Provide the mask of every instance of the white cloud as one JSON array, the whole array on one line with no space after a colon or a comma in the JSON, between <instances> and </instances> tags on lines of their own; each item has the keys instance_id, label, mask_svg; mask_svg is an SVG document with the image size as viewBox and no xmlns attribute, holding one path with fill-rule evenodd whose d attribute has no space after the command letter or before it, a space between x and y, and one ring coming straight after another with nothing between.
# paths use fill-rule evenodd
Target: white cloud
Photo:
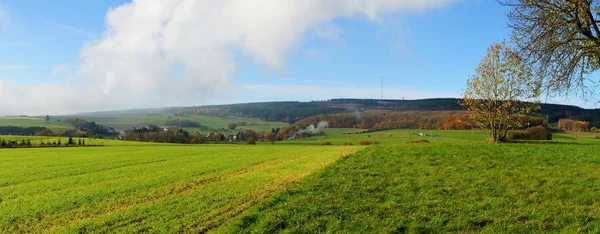
<instances>
[{"instance_id":1,"label":"white cloud","mask_svg":"<svg viewBox=\"0 0 600 234\"><path fill-rule=\"evenodd\" d=\"M44 96L55 96L59 93L66 99L87 102L76 97L81 94L99 96L98 100L94 99L85 105L55 105L56 110L69 112L111 108L170 105L203 104L207 98L227 96L225 88L231 86L229 78L236 68L235 57L238 52L254 60L258 64L274 70L284 70L286 58L298 48L307 33L314 33L318 36L333 39L340 37L342 30L333 23L338 18L362 17L372 20L379 20L382 15L397 12L418 12L440 7L459 0L321 0L222 0L218 1L204 0L136 0L109 10L105 18L106 29L101 39L86 44L80 52L81 66L78 73L80 81L68 88L60 85L59 89L66 89L64 93L29 86L18 90L24 92L38 92L27 105L38 106L47 100ZM69 26L50 21L47 23L84 35L91 33ZM0 100L10 96L4 92L0 92ZM69 90L85 90L74 93ZM115 102L117 96L122 98Z\"/></svg>"},{"instance_id":2,"label":"white cloud","mask_svg":"<svg viewBox=\"0 0 600 234\"><path fill-rule=\"evenodd\" d=\"M59 64L61 65L57 65L51 68L51 72L55 74L62 73L63 73L69 70L70 68L69 64Z\"/></svg>"}]
</instances>

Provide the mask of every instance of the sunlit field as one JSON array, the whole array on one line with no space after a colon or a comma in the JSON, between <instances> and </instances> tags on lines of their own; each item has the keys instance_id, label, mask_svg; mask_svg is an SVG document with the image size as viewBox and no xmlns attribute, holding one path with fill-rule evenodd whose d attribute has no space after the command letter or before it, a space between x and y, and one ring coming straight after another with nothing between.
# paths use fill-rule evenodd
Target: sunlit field
<instances>
[{"instance_id":1,"label":"sunlit field","mask_svg":"<svg viewBox=\"0 0 600 234\"><path fill-rule=\"evenodd\" d=\"M123 146L55 148L9 149L0 150L0 202L0 232L20 232L87 231L104 232L108 231L129 232L151 231L158 232L186 231L191 232L207 231L217 227L295 181L356 151L362 147L280 146L265 145L259 146L209 145L195 146L167 145L150 146Z\"/></svg>"},{"instance_id":2,"label":"sunlit field","mask_svg":"<svg viewBox=\"0 0 600 234\"><path fill-rule=\"evenodd\" d=\"M428 143L412 144L384 144L368 148L318 173L274 196L237 219L236 223L222 230L233 233L269 233L282 231L290 233L446 233L526 233L537 232L600 233L600 157L600 140L580 142L576 140L530 143L488 144L470 141L440 141Z\"/></svg>"},{"instance_id":3,"label":"sunlit field","mask_svg":"<svg viewBox=\"0 0 600 234\"><path fill-rule=\"evenodd\" d=\"M244 143L192 145L164 144L85 138L87 143L103 145L99 147L67 147L0 149L0 232L203 232L208 231L238 233L251 232L265 233L280 232L373 232L384 233L407 232L467 232L508 233L553 231L570 233L599 231L600 161L596 153L600 151L600 141L595 134L583 133L554 134L552 141L522 141L498 144L485 143L486 133L482 131L395 130L365 133L360 129L325 129L326 135L303 139L248 145ZM0 138L17 140L30 139L34 144L59 140L66 142L67 138L19 136L0 136ZM360 146L360 141L379 141L379 146ZM327 141L333 145L320 145Z\"/></svg>"}]
</instances>

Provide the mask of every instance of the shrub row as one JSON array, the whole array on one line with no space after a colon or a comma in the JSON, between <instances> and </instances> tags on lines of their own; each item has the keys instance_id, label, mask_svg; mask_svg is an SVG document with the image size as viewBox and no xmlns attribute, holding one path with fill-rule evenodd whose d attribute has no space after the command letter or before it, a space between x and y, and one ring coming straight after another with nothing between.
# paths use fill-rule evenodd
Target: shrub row
<instances>
[{"instance_id":1,"label":"shrub row","mask_svg":"<svg viewBox=\"0 0 600 234\"><path fill-rule=\"evenodd\" d=\"M534 126L536 127L532 127L525 129L527 130L510 131L508 135L509 140L552 140L552 134L549 130L542 126Z\"/></svg>"}]
</instances>

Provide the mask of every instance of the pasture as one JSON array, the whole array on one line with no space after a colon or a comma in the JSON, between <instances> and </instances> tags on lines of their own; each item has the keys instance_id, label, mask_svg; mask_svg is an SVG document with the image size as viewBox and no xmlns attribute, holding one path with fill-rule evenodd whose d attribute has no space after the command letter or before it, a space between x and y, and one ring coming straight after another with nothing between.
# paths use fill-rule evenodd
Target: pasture
<instances>
[{"instance_id":1,"label":"pasture","mask_svg":"<svg viewBox=\"0 0 600 234\"><path fill-rule=\"evenodd\" d=\"M201 125L213 129L224 129L219 132L227 132L231 133L235 132L228 129L228 124L231 123L245 122L248 126L238 126L238 129L249 130L253 130L259 132L263 132L270 131L271 129L288 125L287 123L279 122L264 121L257 118L248 118L231 116L225 117L200 115L182 116L158 115L137 115L135 116L113 116L99 117L95 116L91 117L85 116L55 116L51 118L63 121L69 118L80 118L90 122L93 121L100 125L109 126L120 129L128 130L134 127L145 127L149 125L165 126L166 121L171 119L190 120L197 122ZM207 132L195 127L184 127L183 129L189 132Z\"/></svg>"},{"instance_id":2,"label":"pasture","mask_svg":"<svg viewBox=\"0 0 600 234\"><path fill-rule=\"evenodd\" d=\"M600 141L595 134L581 133L555 134L552 141L523 141L501 144L484 144L485 131L392 130L357 134L362 129L325 129L326 135L303 139L253 145L237 144L177 145L98 139L87 139L90 144L101 144L105 147L76 147L0 149L0 232L203 232L207 231L236 233L311 232L351 233L357 232L398 233L480 232L491 233L557 232L600 232ZM68 138L0 136L5 139L30 139L34 142L60 140L64 142ZM362 140L379 141L381 145L365 147L358 146ZM424 138L430 143L406 144ZM418 133L436 135L422 138ZM327 140L334 145L319 145ZM342 146L349 141L355 146Z\"/></svg>"},{"instance_id":3,"label":"pasture","mask_svg":"<svg viewBox=\"0 0 600 234\"><path fill-rule=\"evenodd\" d=\"M0 232L80 232L87 231L102 232L113 231L130 233L143 231L160 232L186 231L191 232L207 231L215 228L295 181L362 148L359 147L334 147L217 145L159 145L148 144L135 146L9 149L0 150L0 219Z\"/></svg>"},{"instance_id":4,"label":"pasture","mask_svg":"<svg viewBox=\"0 0 600 234\"><path fill-rule=\"evenodd\" d=\"M30 117L0 117L0 126L9 126L32 127L45 127L54 131L72 129L73 127L72 125L64 123L60 123L49 121L51 122L46 122L42 117L38 118Z\"/></svg>"},{"instance_id":5,"label":"pasture","mask_svg":"<svg viewBox=\"0 0 600 234\"><path fill-rule=\"evenodd\" d=\"M288 188L244 214L232 225L221 230L232 233L270 233L282 231L288 233L478 233L530 233L535 232L600 233L600 140L582 142L526 143L506 144L484 144L480 142L452 141L415 144L384 144L368 148L329 167Z\"/></svg>"}]
</instances>

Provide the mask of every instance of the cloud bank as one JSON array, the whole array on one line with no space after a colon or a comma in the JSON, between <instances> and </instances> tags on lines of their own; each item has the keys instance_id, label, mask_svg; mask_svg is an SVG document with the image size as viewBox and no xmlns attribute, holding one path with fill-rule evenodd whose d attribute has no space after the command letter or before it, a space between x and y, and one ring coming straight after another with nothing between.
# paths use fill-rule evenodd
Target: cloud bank
<instances>
[{"instance_id":1,"label":"cloud bank","mask_svg":"<svg viewBox=\"0 0 600 234\"><path fill-rule=\"evenodd\" d=\"M218 1L202 0L136 0L109 10L105 18L106 29L98 40L87 42L80 51L81 66L78 72L78 80L63 84L48 84L36 86L25 86L0 80L0 98L22 98L27 105L0 104L0 109L7 109L11 114L28 113L34 114L140 107L175 105L204 104L204 100L221 95L220 92L234 86L228 79L236 70L236 56L241 55L252 59L257 65L276 70L284 70L286 60L301 44L304 37L310 32L330 39L339 36L340 29L332 23L337 18L363 17L369 20L379 20L382 15L397 12L419 12L444 6L457 0L301 0L222 0Z\"/></svg>"}]
</instances>

